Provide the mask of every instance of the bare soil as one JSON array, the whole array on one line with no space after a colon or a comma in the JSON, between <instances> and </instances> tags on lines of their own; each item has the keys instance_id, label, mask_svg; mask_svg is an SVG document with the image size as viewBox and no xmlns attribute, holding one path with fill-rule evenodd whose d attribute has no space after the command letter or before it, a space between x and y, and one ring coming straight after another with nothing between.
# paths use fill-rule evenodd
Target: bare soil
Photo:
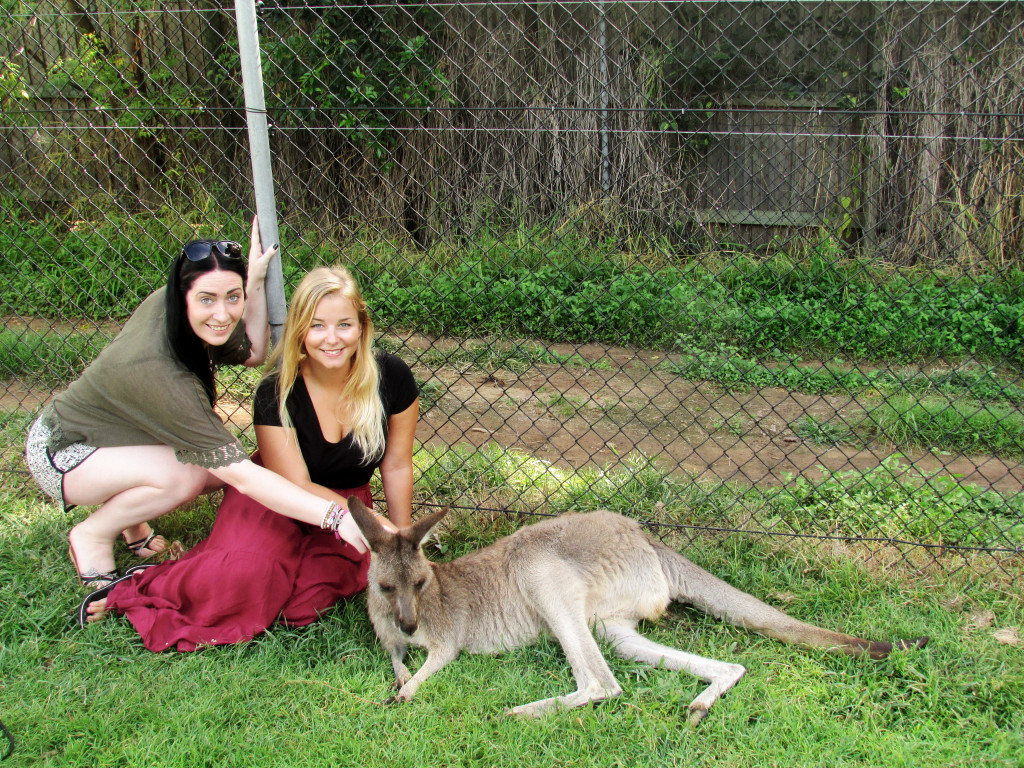
<instances>
[{"instance_id":1,"label":"bare soil","mask_svg":"<svg viewBox=\"0 0 1024 768\"><path fill-rule=\"evenodd\" d=\"M776 485L795 475L820 477L822 468L833 471L873 469L898 449L883 442L863 448L814 444L794 434L792 425L807 414L822 422L838 417L853 420L862 407L854 397L805 395L774 387L730 392L715 384L681 379L659 368L666 358L661 353L595 345L555 345L550 348L561 356L580 355L588 365L540 365L521 375L506 370L490 371L412 366L421 379L438 383L444 393L435 407L422 414L418 438L427 443L482 445L490 441L534 455L559 466L613 468L635 450L657 459L665 469L679 469L698 479ZM947 475L981 486L1019 493L1024 481L1024 465L987 455L955 456L932 451L904 452L905 460L924 476ZM427 349L434 341L410 336L404 340L409 349Z\"/></svg>"},{"instance_id":2,"label":"bare soil","mask_svg":"<svg viewBox=\"0 0 1024 768\"><path fill-rule=\"evenodd\" d=\"M856 397L806 395L776 388L728 391L713 383L683 380L658 367L666 360L661 353L597 345L552 345L551 350L564 358L571 356L579 364L535 366L524 373L456 365L427 365L420 361L426 350L456 347L458 342L410 334L401 338L403 354L427 389L441 393L432 405L424 404L417 436L425 444L481 446L492 441L563 467L614 469L636 450L656 459L664 469L684 472L699 480L779 485L791 476L819 477L822 471L868 470L898 451L884 441L864 447L819 445L795 435L792 425L807 414L824 423L837 417L854 421L863 407ZM905 453L905 461L925 476L947 475L975 485L1018 493L1024 483L1024 465L986 455L953 455L923 450ZM35 411L53 395L52 391L15 380L2 384L0 411ZM225 398L220 405L222 416L243 429L252 422L248 404ZM109 333L117 329L106 324L89 329ZM0 456L0 465L8 467L13 457ZM6 327L17 324L7 317Z\"/></svg>"}]
</instances>

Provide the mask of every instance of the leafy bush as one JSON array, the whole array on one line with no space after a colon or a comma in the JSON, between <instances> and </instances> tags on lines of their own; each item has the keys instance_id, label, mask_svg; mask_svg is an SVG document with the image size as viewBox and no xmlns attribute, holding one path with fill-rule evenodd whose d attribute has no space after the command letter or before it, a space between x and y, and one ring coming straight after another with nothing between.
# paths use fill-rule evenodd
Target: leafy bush
<instances>
[{"instance_id":1,"label":"leafy bush","mask_svg":"<svg viewBox=\"0 0 1024 768\"><path fill-rule=\"evenodd\" d=\"M739 255L724 265L699 261L687 267L630 265L630 255L617 253L605 243L549 242L550 233L516 233L499 242L488 241L485 232L480 243L465 243L446 260L397 256L384 263L378 238L374 247L358 241L317 250L297 242L284 269L291 282L312 266L341 260L361 276L368 300L382 323L453 336L513 335L547 341L600 342L677 350L706 359L704 352L741 349L748 355L815 355L828 361L835 358L904 361L972 358L998 365L1024 365L1024 273L953 279L936 274L893 274L863 265L810 259L787 267L778 259L760 262ZM4 226L0 232L0 283L8 287L3 299L11 313L125 318L148 291L161 283L176 244L204 232L243 240L242 223L210 219L196 226L176 216L143 221L114 216L97 223L28 220L11 200L3 201ZM736 360L737 375L750 376L757 364ZM995 392L1003 385L994 378L987 384ZM785 376L808 378L791 370Z\"/></svg>"},{"instance_id":2,"label":"leafy bush","mask_svg":"<svg viewBox=\"0 0 1024 768\"><path fill-rule=\"evenodd\" d=\"M423 30L437 23L438 15L428 5L411 10L408 6L368 6L349 5L301 11L265 9L260 22L281 32L263 37L264 79L273 98L268 108L274 120L290 126L332 126L341 130L347 142L384 162L399 139L394 127L406 124L408 112L428 108L446 95L449 85Z\"/></svg>"}]
</instances>

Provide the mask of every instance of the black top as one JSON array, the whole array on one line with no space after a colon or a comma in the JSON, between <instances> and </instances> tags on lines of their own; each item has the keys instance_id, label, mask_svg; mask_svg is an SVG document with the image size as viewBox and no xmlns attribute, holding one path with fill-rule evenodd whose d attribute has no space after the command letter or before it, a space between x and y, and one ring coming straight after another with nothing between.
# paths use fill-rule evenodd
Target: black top
<instances>
[{"instance_id":1,"label":"black top","mask_svg":"<svg viewBox=\"0 0 1024 768\"><path fill-rule=\"evenodd\" d=\"M313 482L332 489L354 489L367 484L383 456L368 464L360 464L365 456L348 433L337 443L328 442L323 436L317 416L303 379L298 376L286 404L292 424L297 432L299 448ZM387 433L387 418L409 408L418 396L418 389L409 366L397 356L379 351L376 356L380 372L379 392L383 403L385 437ZM259 384L254 399L254 424L268 426L281 426L278 410L276 375L272 375Z\"/></svg>"}]
</instances>

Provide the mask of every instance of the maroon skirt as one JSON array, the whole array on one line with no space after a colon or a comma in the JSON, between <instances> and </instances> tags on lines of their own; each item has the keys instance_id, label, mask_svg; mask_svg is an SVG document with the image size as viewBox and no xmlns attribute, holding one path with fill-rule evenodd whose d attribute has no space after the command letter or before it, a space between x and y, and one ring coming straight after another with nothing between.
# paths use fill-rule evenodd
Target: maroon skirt
<instances>
[{"instance_id":1,"label":"maroon skirt","mask_svg":"<svg viewBox=\"0 0 1024 768\"><path fill-rule=\"evenodd\" d=\"M203 646L246 642L278 620L290 626L306 626L339 601L366 588L369 553L363 554L328 531L282 516L228 486L210 536L176 561L169 561L144 570L113 588L107 599L107 609L126 616L140 634L147 649L191 651ZM355 495L372 507L369 487L338 491L344 497Z\"/></svg>"}]
</instances>

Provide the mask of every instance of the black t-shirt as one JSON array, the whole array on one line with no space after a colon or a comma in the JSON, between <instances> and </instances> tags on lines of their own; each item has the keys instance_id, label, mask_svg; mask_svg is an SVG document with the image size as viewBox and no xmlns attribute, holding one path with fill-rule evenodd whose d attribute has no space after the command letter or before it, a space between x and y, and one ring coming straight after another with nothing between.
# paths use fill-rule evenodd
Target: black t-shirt
<instances>
[{"instance_id":1,"label":"black t-shirt","mask_svg":"<svg viewBox=\"0 0 1024 768\"><path fill-rule=\"evenodd\" d=\"M368 464L360 464L364 456L349 433L337 443L328 442L323 436L317 416L303 380L300 375L296 380L286 404L291 422L297 433L299 448L313 482L334 489L353 489L368 483L382 457ZM387 418L409 408L418 396L418 389L409 366L397 356L378 351L377 360L380 371L379 390L383 405L385 436L387 432ZM254 399L254 424L268 426L281 426L278 410L276 375L272 375L259 384Z\"/></svg>"}]
</instances>

